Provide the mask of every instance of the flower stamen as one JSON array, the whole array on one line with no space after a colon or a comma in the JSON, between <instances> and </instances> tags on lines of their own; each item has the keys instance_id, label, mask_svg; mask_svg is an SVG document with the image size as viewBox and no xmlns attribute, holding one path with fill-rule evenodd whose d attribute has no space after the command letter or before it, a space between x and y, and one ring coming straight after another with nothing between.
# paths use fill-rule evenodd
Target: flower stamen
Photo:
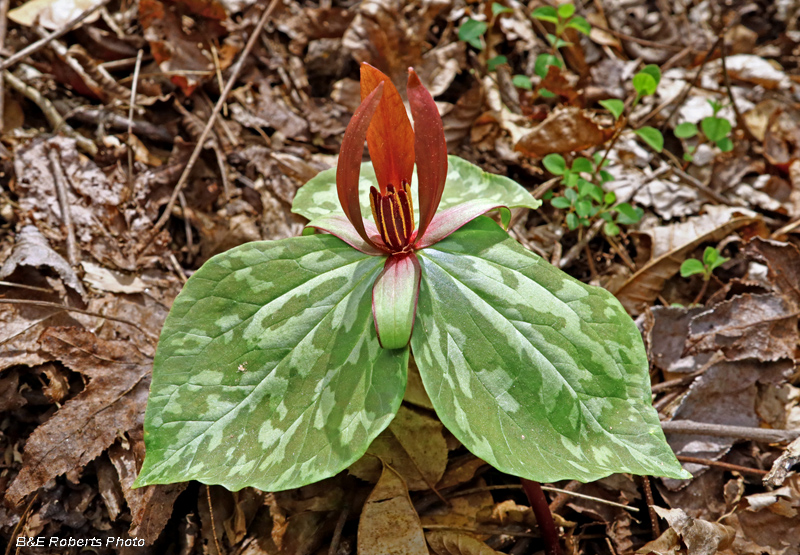
<instances>
[{"instance_id":1,"label":"flower stamen","mask_svg":"<svg viewBox=\"0 0 800 555\"><path fill-rule=\"evenodd\" d=\"M414 219L410 186L411 185L404 179L401 184L402 188L398 191L393 185L389 184L385 195L380 193L374 186L370 188L370 203L375 223L386 246L393 252L401 252L409 245L414 228Z\"/></svg>"}]
</instances>

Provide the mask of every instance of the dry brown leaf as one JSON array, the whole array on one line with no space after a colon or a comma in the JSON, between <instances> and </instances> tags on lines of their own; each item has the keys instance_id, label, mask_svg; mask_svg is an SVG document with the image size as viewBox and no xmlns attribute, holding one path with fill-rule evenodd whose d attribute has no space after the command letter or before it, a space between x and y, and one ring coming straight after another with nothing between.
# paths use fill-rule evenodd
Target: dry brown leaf
<instances>
[{"instance_id":1,"label":"dry brown leaf","mask_svg":"<svg viewBox=\"0 0 800 555\"><path fill-rule=\"evenodd\" d=\"M118 433L130 430L142 425L146 400L149 388L151 361L135 349L130 342L101 340L89 332L73 328L62 328L46 330L40 339L43 349L71 369L88 377L90 381L83 391L68 401L50 418L33 432L26 442L22 469L8 488L7 498L16 503L55 477L70 471L81 471L84 466L95 458L114 442Z\"/></svg>"},{"instance_id":2,"label":"dry brown leaf","mask_svg":"<svg viewBox=\"0 0 800 555\"><path fill-rule=\"evenodd\" d=\"M472 537L462 533L447 531L440 531L434 530L426 533L426 538L431 549L438 555L503 555L489 547L484 543Z\"/></svg>"},{"instance_id":3,"label":"dry brown leaf","mask_svg":"<svg viewBox=\"0 0 800 555\"><path fill-rule=\"evenodd\" d=\"M800 437L789 444L781 455L775 460L769 473L764 479L764 484L771 487L776 487L782 485L785 481L791 468L800 461Z\"/></svg>"},{"instance_id":4,"label":"dry brown leaf","mask_svg":"<svg viewBox=\"0 0 800 555\"><path fill-rule=\"evenodd\" d=\"M636 551L637 554L646 555L678 555L681 551L682 547L680 543L680 539L676 531L672 528L669 528L656 539L647 543Z\"/></svg>"},{"instance_id":5,"label":"dry brown leaf","mask_svg":"<svg viewBox=\"0 0 800 555\"><path fill-rule=\"evenodd\" d=\"M690 355L721 350L728 360L740 360L748 358L757 358L763 361L774 361L782 358L793 359L798 342L798 311L787 301L778 295L770 294L758 295L744 294L722 302L691 319L690 331L686 344L686 353Z\"/></svg>"},{"instance_id":6,"label":"dry brown leaf","mask_svg":"<svg viewBox=\"0 0 800 555\"><path fill-rule=\"evenodd\" d=\"M794 244L755 238L744 247L748 255L766 264L768 269L768 286L776 292L781 294L796 310L800 308L800 251Z\"/></svg>"},{"instance_id":7,"label":"dry brown leaf","mask_svg":"<svg viewBox=\"0 0 800 555\"><path fill-rule=\"evenodd\" d=\"M437 485L437 489L443 489L468 482L474 478L479 469L488 464L484 461L471 454L468 454L451 460L443 477Z\"/></svg>"},{"instance_id":8,"label":"dry brown leaf","mask_svg":"<svg viewBox=\"0 0 800 555\"><path fill-rule=\"evenodd\" d=\"M484 480L478 479L475 484L478 491L465 495L452 496L448 497L449 506L438 503L419 516L423 526L443 526L457 528L476 529L484 521L486 516L491 514L494 506L494 500L488 489L482 490L486 485ZM487 539L488 535L473 535L479 539Z\"/></svg>"},{"instance_id":9,"label":"dry brown leaf","mask_svg":"<svg viewBox=\"0 0 800 555\"><path fill-rule=\"evenodd\" d=\"M358 552L362 554L429 555L420 520L409 497L408 490L401 476L389 466L385 464L381 477L364 505L358 527Z\"/></svg>"},{"instance_id":10,"label":"dry brown leaf","mask_svg":"<svg viewBox=\"0 0 800 555\"><path fill-rule=\"evenodd\" d=\"M520 139L515 146L515 150L530 156L541 157L551 153L564 153L581 150L600 145L610 139L614 132L614 128L602 128L582 109L575 107L567 107L553 112L540 124Z\"/></svg>"},{"instance_id":11,"label":"dry brown leaf","mask_svg":"<svg viewBox=\"0 0 800 555\"><path fill-rule=\"evenodd\" d=\"M382 462L389 465L402 476L411 491L426 490L439 481L444 474L447 463L447 446L443 434L443 426L438 420L402 406L387 429L375 439L364 456L350 467L350 472L361 479L374 482L382 475Z\"/></svg>"},{"instance_id":12,"label":"dry brown leaf","mask_svg":"<svg viewBox=\"0 0 800 555\"><path fill-rule=\"evenodd\" d=\"M760 218L750 211L743 209L718 209L712 210L709 206L707 215L690 218L687 222L656 228L650 232L653 236L652 259L629 278L617 289L613 292L627 311L633 315L639 314L657 298L661 291L665 281L677 274L682 263L693 250L704 243L718 241L733 231L757 221Z\"/></svg>"},{"instance_id":13,"label":"dry brown leaf","mask_svg":"<svg viewBox=\"0 0 800 555\"><path fill-rule=\"evenodd\" d=\"M682 539L692 555L712 555L731 546L735 535L735 530L731 527L698 519L693 519L680 509L665 509L654 505L655 511L663 518L667 520L670 525Z\"/></svg>"}]
</instances>

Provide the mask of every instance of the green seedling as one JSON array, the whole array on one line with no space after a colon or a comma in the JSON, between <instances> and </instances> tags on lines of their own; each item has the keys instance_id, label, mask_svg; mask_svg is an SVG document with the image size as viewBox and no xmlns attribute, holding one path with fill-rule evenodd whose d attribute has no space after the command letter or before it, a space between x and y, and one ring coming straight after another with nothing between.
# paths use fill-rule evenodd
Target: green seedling
<instances>
[{"instance_id":1,"label":"green seedling","mask_svg":"<svg viewBox=\"0 0 800 555\"><path fill-rule=\"evenodd\" d=\"M701 142L710 142L714 144L723 152L730 152L733 148L733 143L729 135L732 130L731 124L728 120L717 115L724 105L713 100L708 100L713 110L713 115L706 117L701 120L700 131L694 123L688 122L681 123L675 128L674 133L677 138L684 139L695 137L702 131ZM697 146L689 146L684 156L684 160L691 162L693 159L693 155L696 150Z\"/></svg>"},{"instance_id":2,"label":"green seedling","mask_svg":"<svg viewBox=\"0 0 800 555\"><path fill-rule=\"evenodd\" d=\"M689 277L697 274L701 274L704 281L708 281L711 277L714 270L729 260L729 257L723 257L717 249L709 246L705 249L702 260L691 258L687 259L681 264L680 273L682 277Z\"/></svg>"},{"instance_id":3,"label":"green seedling","mask_svg":"<svg viewBox=\"0 0 800 555\"><path fill-rule=\"evenodd\" d=\"M534 65L534 73L543 80L547 75L549 66L553 65L562 70L564 65L559 53L560 47L572 46L572 43L562 38L567 29L574 29L582 34L589 35L591 31L591 26L586 19L575 14L575 6L569 2L556 7L544 6L535 9L530 15L535 19L555 24L555 32L547 34L547 39L551 46L551 52L537 55ZM551 92L543 88L538 91L541 96L548 97L556 96Z\"/></svg>"}]
</instances>

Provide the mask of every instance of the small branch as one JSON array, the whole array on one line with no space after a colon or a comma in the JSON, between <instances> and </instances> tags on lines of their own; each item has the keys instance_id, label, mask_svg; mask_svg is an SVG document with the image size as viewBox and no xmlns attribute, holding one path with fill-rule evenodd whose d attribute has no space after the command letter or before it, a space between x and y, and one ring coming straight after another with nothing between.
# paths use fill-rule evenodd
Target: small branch
<instances>
[{"instance_id":1,"label":"small branch","mask_svg":"<svg viewBox=\"0 0 800 555\"><path fill-rule=\"evenodd\" d=\"M97 154L97 146L90 140L76 132L64 119L49 99L45 97L36 89L25 83L9 71L3 71L3 76L5 80L10 86L36 104L42 111L48 121L55 132L62 131L68 136L76 141L78 147L93 156Z\"/></svg>"},{"instance_id":2,"label":"small branch","mask_svg":"<svg viewBox=\"0 0 800 555\"><path fill-rule=\"evenodd\" d=\"M74 19L61 28L56 30L13 55L4 61L0 63L0 70L4 70L30 55L38 51L48 44L49 42L62 36L71 30L95 12L110 3L110 0L101 0L101 2L87 9Z\"/></svg>"},{"instance_id":3,"label":"small branch","mask_svg":"<svg viewBox=\"0 0 800 555\"><path fill-rule=\"evenodd\" d=\"M0 0L0 50L5 51L5 43L7 31L7 13L9 8L10 0ZM2 114L4 113L4 90L3 75L0 71L0 134L4 129Z\"/></svg>"},{"instance_id":4,"label":"small branch","mask_svg":"<svg viewBox=\"0 0 800 555\"><path fill-rule=\"evenodd\" d=\"M679 461L693 464L698 464L706 466L714 467L737 472L753 474L764 476L768 474L768 472L764 470L751 468L724 462L716 461L693 457L679 455L677 458Z\"/></svg>"},{"instance_id":5,"label":"small branch","mask_svg":"<svg viewBox=\"0 0 800 555\"><path fill-rule=\"evenodd\" d=\"M655 503L653 496L652 489L649 476L641 476L643 489L651 523L652 537L654 540L660 536L661 532L658 520L658 517L654 509Z\"/></svg>"},{"instance_id":6,"label":"small branch","mask_svg":"<svg viewBox=\"0 0 800 555\"><path fill-rule=\"evenodd\" d=\"M788 442L800 437L800 430L779 430L750 427L723 425L683 420L662 421L661 425L664 432L671 433L699 435L704 435L716 437L741 439L767 443Z\"/></svg>"},{"instance_id":7,"label":"small branch","mask_svg":"<svg viewBox=\"0 0 800 555\"><path fill-rule=\"evenodd\" d=\"M133 123L133 117L135 108L137 87L143 53L141 48L137 55L130 95L127 128L128 150L128 182L129 186L133 187L133 142L131 138Z\"/></svg>"},{"instance_id":8,"label":"small branch","mask_svg":"<svg viewBox=\"0 0 800 555\"><path fill-rule=\"evenodd\" d=\"M593 240L602 228L605 223L605 220L599 218L587 231L581 240L571 247L569 251L561 258L558 264L558 268L563 269L569 266L580 254L588 244L589 242Z\"/></svg>"},{"instance_id":9,"label":"small branch","mask_svg":"<svg viewBox=\"0 0 800 555\"><path fill-rule=\"evenodd\" d=\"M66 229L66 237L67 257L71 266L76 267L80 261L79 251L77 246L74 228L72 221L71 209L66 181L67 179L63 171L57 147L54 144L48 151L48 158L50 163L62 216L62 220Z\"/></svg>"},{"instance_id":10,"label":"small branch","mask_svg":"<svg viewBox=\"0 0 800 555\"><path fill-rule=\"evenodd\" d=\"M545 543L545 553L548 555L561 555L558 530L557 530L546 498L540 484L537 482L521 478L522 486L530 503L537 522L539 530Z\"/></svg>"}]
</instances>

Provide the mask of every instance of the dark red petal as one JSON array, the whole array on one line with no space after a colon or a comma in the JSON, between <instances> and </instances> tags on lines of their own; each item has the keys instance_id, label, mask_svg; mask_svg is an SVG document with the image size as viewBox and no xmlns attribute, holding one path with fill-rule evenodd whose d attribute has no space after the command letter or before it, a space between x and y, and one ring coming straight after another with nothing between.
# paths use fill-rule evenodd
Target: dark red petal
<instances>
[{"instance_id":1,"label":"dark red petal","mask_svg":"<svg viewBox=\"0 0 800 555\"><path fill-rule=\"evenodd\" d=\"M360 209L359 194L359 177L364 143L371 120L379 104L384 88L383 83L379 85L367 96L355 112L346 129L342 143L338 162L336 176L337 192L343 211L361 237L370 245L375 246L373 242L367 235Z\"/></svg>"},{"instance_id":2,"label":"dark red petal","mask_svg":"<svg viewBox=\"0 0 800 555\"><path fill-rule=\"evenodd\" d=\"M392 184L399 188L402 180L411 181L415 158L414 151L414 133L400 95L388 76L368 64L364 63L361 67L361 95L363 99L382 83L384 84L383 96L367 133L367 142L371 158L376 174L381 193L386 194L387 185Z\"/></svg>"},{"instance_id":3,"label":"dark red petal","mask_svg":"<svg viewBox=\"0 0 800 555\"><path fill-rule=\"evenodd\" d=\"M420 219L417 237L422 236L433 218L442 197L447 175L447 149L442 122L434 101L430 94L421 83L413 68L409 68L407 91L410 106L415 126L415 149L419 189L418 193L420 213Z\"/></svg>"}]
</instances>

